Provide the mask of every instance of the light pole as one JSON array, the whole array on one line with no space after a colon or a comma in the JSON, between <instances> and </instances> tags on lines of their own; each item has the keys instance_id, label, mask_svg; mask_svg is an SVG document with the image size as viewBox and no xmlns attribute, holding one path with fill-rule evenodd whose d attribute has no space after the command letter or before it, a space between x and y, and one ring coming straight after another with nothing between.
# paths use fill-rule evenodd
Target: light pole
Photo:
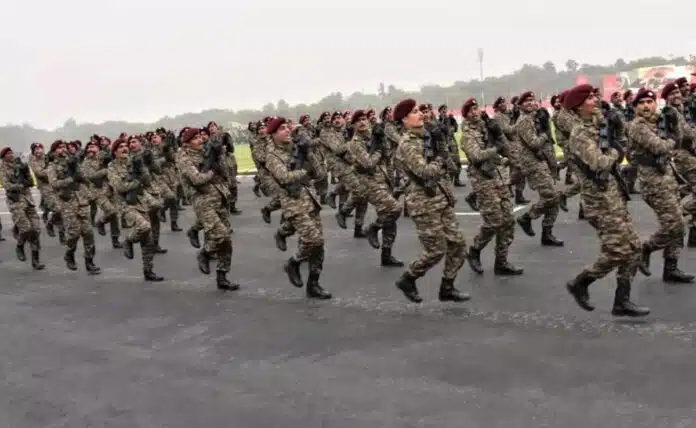
<instances>
[{"instance_id":1,"label":"light pole","mask_svg":"<svg viewBox=\"0 0 696 428\"><path fill-rule=\"evenodd\" d=\"M483 50L482 48L478 48L478 58L480 75L481 87L481 102L484 107L485 107L486 103L485 102L485 95L483 85L484 80L483 67Z\"/></svg>"}]
</instances>

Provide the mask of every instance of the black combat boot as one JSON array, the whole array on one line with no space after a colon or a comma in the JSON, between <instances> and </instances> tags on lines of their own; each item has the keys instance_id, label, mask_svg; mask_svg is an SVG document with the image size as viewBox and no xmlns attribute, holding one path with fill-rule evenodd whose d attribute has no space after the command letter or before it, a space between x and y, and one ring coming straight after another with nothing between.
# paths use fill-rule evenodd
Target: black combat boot
<instances>
[{"instance_id":1,"label":"black combat boot","mask_svg":"<svg viewBox=\"0 0 696 428\"><path fill-rule=\"evenodd\" d=\"M535 233L532 226L532 220L529 214L530 213L526 213L516 219L518 225L522 228L526 235L530 236L531 237L535 236Z\"/></svg>"},{"instance_id":2,"label":"black combat boot","mask_svg":"<svg viewBox=\"0 0 696 428\"><path fill-rule=\"evenodd\" d=\"M64 259L67 268L72 271L76 271L78 268L75 259L75 253L74 249L73 251L68 250L65 254Z\"/></svg>"},{"instance_id":3,"label":"black combat boot","mask_svg":"<svg viewBox=\"0 0 696 428\"><path fill-rule=\"evenodd\" d=\"M112 248L115 249L122 249L123 247L123 246L119 241L119 237L117 236L112 236L111 238Z\"/></svg>"},{"instance_id":4,"label":"black combat boot","mask_svg":"<svg viewBox=\"0 0 696 428\"><path fill-rule=\"evenodd\" d=\"M24 243L16 245L16 255L18 260L22 262L25 262L27 258L26 257Z\"/></svg>"},{"instance_id":5,"label":"black combat boot","mask_svg":"<svg viewBox=\"0 0 696 428\"><path fill-rule=\"evenodd\" d=\"M611 314L618 317L628 316L626 317L643 317L650 314L650 309L646 307L642 307L637 305L630 300L631 286L631 282L626 279L617 279L617 287L615 293L615 298Z\"/></svg>"},{"instance_id":6,"label":"black combat boot","mask_svg":"<svg viewBox=\"0 0 696 428\"><path fill-rule=\"evenodd\" d=\"M663 281L670 283L693 283L695 278L694 276L686 273L682 271L678 268L678 260L670 258L671 259L665 259L664 263L663 274Z\"/></svg>"},{"instance_id":7,"label":"black combat boot","mask_svg":"<svg viewBox=\"0 0 696 428\"><path fill-rule=\"evenodd\" d=\"M481 250L477 249L471 246L469 249L467 258L469 265L473 271L479 274L483 274L484 270L482 266L481 258Z\"/></svg>"},{"instance_id":8,"label":"black combat boot","mask_svg":"<svg viewBox=\"0 0 696 428\"><path fill-rule=\"evenodd\" d=\"M233 215L241 215L242 213L243 212L236 207L236 203L230 203L229 210L230 214Z\"/></svg>"},{"instance_id":9,"label":"black combat boot","mask_svg":"<svg viewBox=\"0 0 696 428\"><path fill-rule=\"evenodd\" d=\"M37 250L32 250L31 255L31 263L34 270L43 270L46 266L40 262L40 258L39 251Z\"/></svg>"},{"instance_id":10,"label":"black combat boot","mask_svg":"<svg viewBox=\"0 0 696 428\"><path fill-rule=\"evenodd\" d=\"M416 284L417 278L414 277L407 271L402 274L402 275L395 283L396 287L400 289L408 300L414 303L421 303L423 299L419 294Z\"/></svg>"},{"instance_id":11,"label":"black combat boot","mask_svg":"<svg viewBox=\"0 0 696 428\"><path fill-rule=\"evenodd\" d=\"M542 229L541 244L544 246L552 246L559 247L564 246L564 242L558 239L554 236L552 231L552 227L544 226Z\"/></svg>"},{"instance_id":12,"label":"black combat boot","mask_svg":"<svg viewBox=\"0 0 696 428\"><path fill-rule=\"evenodd\" d=\"M327 204L333 209L335 209L337 208L336 199L337 194L332 191L328 193L326 200Z\"/></svg>"},{"instance_id":13,"label":"black combat boot","mask_svg":"<svg viewBox=\"0 0 696 428\"><path fill-rule=\"evenodd\" d=\"M465 197L465 201L470 207L473 211L479 211L476 194L473 190Z\"/></svg>"},{"instance_id":14,"label":"black combat boot","mask_svg":"<svg viewBox=\"0 0 696 428\"><path fill-rule=\"evenodd\" d=\"M460 174L456 174L454 178L454 186L457 187L466 187L465 184L462 183L460 179Z\"/></svg>"},{"instance_id":15,"label":"black combat boot","mask_svg":"<svg viewBox=\"0 0 696 428\"><path fill-rule=\"evenodd\" d=\"M471 299L470 295L466 293L462 293L454 287L454 279L450 279L442 278L438 297L441 302L449 301L454 302L463 302L468 301Z\"/></svg>"},{"instance_id":16,"label":"black combat boot","mask_svg":"<svg viewBox=\"0 0 696 428\"><path fill-rule=\"evenodd\" d=\"M165 254L169 251L167 249L163 248L160 246L159 241L156 241L155 244L154 252L157 254Z\"/></svg>"},{"instance_id":17,"label":"black combat boot","mask_svg":"<svg viewBox=\"0 0 696 428\"><path fill-rule=\"evenodd\" d=\"M515 276L524 274L524 269L515 266L509 263L506 259L500 258L496 258L494 266L494 274L501 276Z\"/></svg>"},{"instance_id":18,"label":"black combat boot","mask_svg":"<svg viewBox=\"0 0 696 428\"><path fill-rule=\"evenodd\" d=\"M125 258L131 260L134 258L134 254L133 241L132 243L129 239L125 239L123 244L124 254Z\"/></svg>"},{"instance_id":19,"label":"black combat boot","mask_svg":"<svg viewBox=\"0 0 696 428\"><path fill-rule=\"evenodd\" d=\"M381 255L381 265L385 267L404 267L404 262L396 258L392 254L392 248L382 248Z\"/></svg>"},{"instance_id":20,"label":"black combat boot","mask_svg":"<svg viewBox=\"0 0 696 428\"><path fill-rule=\"evenodd\" d=\"M271 212L269 208L268 207L264 207L260 210L263 221L268 224L271 224Z\"/></svg>"},{"instance_id":21,"label":"black combat boot","mask_svg":"<svg viewBox=\"0 0 696 428\"><path fill-rule=\"evenodd\" d=\"M166 223L167 219L166 214L166 210L167 209L163 208L158 211L158 216L160 223Z\"/></svg>"},{"instance_id":22,"label":"black combat boot","mask_svg":"<svg viewBox=\"0 0 696 428\"><path fill-rule=\"evenodd\" d=\"M353 237L356 238L365 238L368 236L367 235L363 229L363 226L361 225L355 224L354 227L354 233Z\"/></svg>"},{"instance_id":23,"label":"black combat boot","mask_svg":"<svg viewBox=\"0 0 696 428\"><path fill-rule=\"evenodd\" d=\"M566 287L569 292L574 298L577 304L583 309L587 311L595 311L595 306L590 303L589 286L596 280L590 277L587 273L583 271L574 279L566 284Z\"/></svg>"},{"instance_id":24,"label":"black combat boot","mask_svg":"<svg viewBox=\"0 0 696 428\"><path fill-rule=\"evenodd\" d=\"M97 275L101 273L101 269L94 264L93 259L94 258L85 258L85 266L86 270L89 275Z\"/></svg>"},{"instance_id":25,"label":"black combat boot","mask_svg":"<svg viewBox=\"0 0 696 428\"><path fill-rule=\"evenodd\" d=\"M582 203L580 203L579 206L578 216L578 220L584 220L585 218L584 209Z\"/></svg>"},{"instance_id":26,"label":"black combat boot","mask_svg":"<svg viewBox=\"0 0 696 428\"><path fill-rule=\"evenodd\" d=\"M105 223L101 222L103 221L98 220L97 222L96 220L96 227L97 231L100 236L106 236L106 232Z\"/></svg>"},{"instance_id":27,"label":"black combat boot","mask_svg":"<svg viewBox=\"0 0 696 428\"><path fill-rule=\"evenodd\" d=\"M565 184L569 186L575 183L575 181L570 171L567 169L565 173Z\"/></svg>"},{"instance_id":28,"label":"black combat boot","mask_svg":"<svg viewBox=\"0 0 696 428\"><path fill-rule=\"evenodd\" d=\"M284 266L284 270L288 276L288 278L292 285L299 288L303 287L304 285L300 270L300 262L296 261L294 257L290 257Z\"/></svg>"},{"instance_id":29,"label":"black combat boot","mask_svg":"<svg viewBox=\"0 0 696 428\"><path fill-rule=\"evenodd\" d=\"M368 243L375 249L380 249L381 245L378 233L379 233L380 229L376 224L372 223L368 228L367 235Z\"/></svg>"},{"instance_id":30,"label":"black combat boot","mask_svg":"<svg viewBox=\"0 0 696 428\"><path fill-rule=\"evenodd\" d=\"M170 226L171 231L174 232L179 232L183 230L183 229L179 227L178 222L179 221L173 220L172 219Z\"/></svg>"},{"instance_id":31,"label":"black combat boot","mask_svg":"<svg viewBox=\"0 0 696 428\"><path fill-rule=\"evenodd\" d=\"M332 295L322 287L319 283L319 273L309 273L308 280L306 290L306 297L313 299L324 300L331 299Z\"/></svg>"},{"instance_id":32,"label":"black combat boot","mask_svg":"<svg viewBox=\"0 0 696 428\"><path fill-rule=\"evenodd\" d=\"M260 185L257 183L255 183L252 189L252 191L257 198L259 198L262 196L260 190Z\"/></svg>"},{"instance_id":33,"label":"black combat boot","mask_svg":"<svg viewBox=\"0 0 696 428\"><path fill-rule=\"evenodd\" d=\"M564 193L560 193L559 198L559 207L562 211L566 212L570 211L568 210L567 201L567 195Z\"/></svg>"},{"instance_id":34,"label":"black combat boot","mask_svg":"<svg viewBox=\"0 0 696 428\"><path fill-rule=\"evenodd\" d=\"M66 236L65 231L64 229L60 229L58 234L59 238L59 242L61 245L65 245L66 243Z\"/></svg>"},{"instance_id":35,"label":"black combat boot","mask_svg":"<svg viewBox=\"0 0 696 428\"><path fill-rule=\"evenodd\" d=\"M49 237L55 237L56 235L54 222L53 224L53 218L51 218L46 224L46 230Z\"/></svg>"},{"instance_id":36,"label":"black combat boot","mask_svg":"<svg viewBox=\"0 0 696 428\"><path fill-rule=\"evenodd\" d=\"M286 238L282 233L280 229L278 229L275 234L274 237L276 246L279 250L284 252L287 251L287 245Z\"/></svg>"},{"instance_id":37,"label":"black combat boot","mask_svg":"<svg viewBox=\"0 0 696 428\"><path fill-rule=\"evenodd\" d=\"M515 189L515 204L520 205L524 205L529 203L530 201L525 198L524 195L523 190L519 189Z\"/></svg>"},{"instance_id":38,"label":"black combat boot","mask_svg":"<svg viewBox=\"0 0 696 428\"><path fill-rule=\"evenodd\" d=\"M688 240L687 243L687 247L692 248L696 247L696 226L691 226L689 230Z\"/></svg>"},{"instance_id":39,"label":"black combat boot","mask_svg":"<svg viewBox=\"0 0 696 428\"><path fill-rule=\"evenodd\" d=\"M344 214L343 213L341 208L340 207L338 211L335 215L336 220L339 227L343 229L347 229L346 219L346 215Z\"/></svg>"},{"instance_id":40,"label":"black combat boot","mask_svg":"<svg viewBox=\"0 0 696 428\"><path fill-rule=\"evenodd\" d=\"M189 228L186 233L187 236L189 240L191 246L198 249L201 247L198 233L195 229L191 228Z\"/></svg>"},{"instance_id":41,"label":"black combat boot","mask_svg":"<svg viewBox=\"0 0 696 428\"><path fill-rule=\"evenodd\" d=\"M164 280L164 278L155 274L152 269L145 269L143 272L145 281L154 282L160 282Z\"/></svg>"},{"instance_id":42,"label":"black combat boot","mask_svg":"<svg viewBox=\"0 0 696 428\"><path fill-rule=\"evenodd\" d=\"M216 281L218 290L229 291L234 291L239 289L240 285L232 282L227 279L227 272L221 271L217 271L217 279Z\"/></svg>"},{"instance_id":43,"label":"black combat boot","mask_svg":"<svg viewBox=\"0 0 696 428\"><path fill-rule=\"evenodd\" d=\"M642 246L641 255L641 259L640 263L638 267L641 273L646 276L651 276L652 274L650 268L650 260L651 254L654 250L647 241Z\"/></svg>"},{"instance_id":44,"label":"black combat boot","mask_svg":"<svg viewBox=\"0 0 696 428\"><path fill-rule=\"evenodd\" d=\"M325 194L320 194L319 197L319 201L321 205L327 205L327 195Z\"/></svg>"},{"instance_id":45,"label":"black combat boot","mask_svg":"<svg viewBox=\"0 0 696 428\"><path fill-rule=\"evenodd\" d=\"M198 252L197 256L197 260L199 271L208 276L211 272L210 266L211 256L207 250L203 249Z\"/></svg>"}]
</instances>

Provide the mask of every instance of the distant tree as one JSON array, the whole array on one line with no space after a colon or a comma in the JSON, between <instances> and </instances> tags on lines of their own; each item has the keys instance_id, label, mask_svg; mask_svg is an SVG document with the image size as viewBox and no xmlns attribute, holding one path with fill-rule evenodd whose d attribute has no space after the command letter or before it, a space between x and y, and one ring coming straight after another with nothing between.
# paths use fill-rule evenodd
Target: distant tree
<instances>
[{"instance_id":1,"label":"distant tree","mask_svg":"<svg viewBox=\"0 0 696 428\"><path fill-rule=\"evenodd\" d=\"M570 59L566 61L565 65L568 71L573 73L577 71L579 66L578 62L572 59Z\"/></svg>"}]
</instances>

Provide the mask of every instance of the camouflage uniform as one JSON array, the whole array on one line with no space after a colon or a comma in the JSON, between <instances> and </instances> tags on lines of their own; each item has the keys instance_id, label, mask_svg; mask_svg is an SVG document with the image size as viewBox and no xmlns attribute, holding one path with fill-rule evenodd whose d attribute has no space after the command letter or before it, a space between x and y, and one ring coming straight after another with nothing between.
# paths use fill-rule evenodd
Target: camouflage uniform
<instances>
[{"instance_id":1,"label":"camouflage uniform","mask_svg":"<svg viewBox=\"0 0 696 428\"><path fill-rule=\"evenodd\" d=\"M17 256L20 261L26 261L26 256L24 250L25 243L28 241L30 245L32 258L32 266L38 270L45 268L39 261L40 241L40 221L33 198L31 194L31 183L19 183L16 179L16 167L14 162L7 162L3 159L0 168L0 186L5 190L7 206L11 214L12 221L16 232L17 245L16 250Z\"/></svg>"},{"instance_id":2,"label":"camouflage uniform","mask_svg":"<svg viewBox=\"0 0 696 428\"><path fill-rule=\"evenodd\" d=\"M136 151L131 150L129 154L131 158L152 156L153 164L145 166L150 179L140 183L143 191L142 200L148 210L148 215L150 219L150 224L152 237L154 244L154 250L156 254L162 254L168 251L159 245L161 228L160 213L164 206L164 198L171 198L170 191L165 184L160 166L160 162L155 162L155 153L149 148L142 147Z\"/></svg>"},{"instance_id":3,"label":"camouflage uniform","mask_svg":"<svg viewBox=\"0 0 696 428\"><path fill-rule=\"evenodd\" d=\"M529 183L530 188L537 191L540 199L530 207L529 211L518 218L518 222L528 236L535 236L531 223L531 221L543 216L542 225L542 235L541 239L542 245L562 246L563 242L559 240L553 235L552 230L558 215L560 198L558 193L555 189L554 183L549 166L545 160L539 158L538 155L548 143L548 134L537 135L535 124L535 111L530 112L523 112L515 125L515 132L517 139L513 144L519 157L520 165L523 173Z\"/></svg>"},{"instance_id":4,"label":"camouflage uniform","mask_svg":"<svg viewBox=\"0 0 696 428\"><path fill-rule=\"evenodd\" d=\"M156 276L153 271L153 264L155 252L155 247L150 219L150 206L148 200L148 196L143 189L150 184L151 178L147 173L139 178L130 177L128 171L128 159L118 158L111 162L108 168L108 180L115 193L115 199L125 220L131 227L130 233L124 242L124 254L127 259L133 259L133 244L140 243L144 275L146 280L161 280L161 277ZM135 192L135 198L127 203L126 196L131 192Z\"/></svg>"},{"instance_id":5,"label":"camouflage uniform","mask_svg":"<svg viewBox=\"0 0 696 428\"><path fill-rule=\"evenodd\" d=\"M688 244L689 247L696 247L696 226L694 223L696 220L696 184L696 129L688 123L685 118L683 106L678 107L674 106L679 111L678 120L678 124L682 138L682 143L673 152L673 160L677 171L685 180L693 197L682 204L683 212L691 216L691 225L689 229Z\"/></svg>"},{"instance_id":6,"label":"camouflage uniform","mask_svg":"<svg viewBox=\"0 0 696 428\"><path fill-rule=\"evenodd\" d=\"M86 157L82 164L82 170L91 187L99 209L101 210L101 216L96 220L95 224L100 235L106 236L105 225L108 221L110 225L111 238L113 249L123 248L119 241L120 231L118 216L118 211L113 201L113 190L108 182L108 162L110 162L110 153L101 152L99 156L90 156Z\"/></svg>"},{"instance_id":7,"label":"camouflage uniform","mask_svg":"<svg viewBox=\"0 0 696 428\"><path fill-rule=\"evenodd\" d=\"M384 124L384 129L386 137L385 147L383 147L384 157L383 163L384 162L390 182L394 184L394 186L398 188L401 182L401 177L397 175L394 166L394 156L401 137L399 130L393 121L386 121Z\"/></svg>"},{"instance_id":8,"label":"camouflage uniform","mask_svg":"<svg viewBox=\"0 0 696 428\"><path fill-rule=\"evenodd\" d=\"M173 148L165 149L165 141L150 145L153 156L155 165L153 169L152 168L154 184L157 188L162 200L163 205L159 212L159 222L166 222L166 211L169 210L170 230L173 232L178 232L182 230L178 224L179 213L177 187L179 183L176 167Z\"/></svg>"},{"instance_id":9,"label":"camouflage uniform","mask_svg":"<svg viewBox=\"0 0 696 428\"><path fill-rule=\"evenodd\" d=\"M352 175L346 176L347 180L339 181L345 184L345 188L350 192L348 198L343 205L339 207L336 217L338 223L341 228L346 228L346 217L355 209L354 237L359 238L366 237L363 227L368 206L368 184L369 178L359 171L363 171L362 166L356 163L359 145L364 147L370 143L369 134L359 135L356 131L352 139L344 144L348 158L353 166L351 167Z\"/></svg>"},{"instance_id":10,"label":"camouflage uniform","mask_svg":"<svg viewBox=\"0 0 696 428\"><path fill-rule=\"evenodd\" d=\"M563 150L565 160L569 160L568 143L573 127L578 124L579 118L574 114L563 108L554 111L553 120L555 127L555 135L557 143ZM581 182L577 180L569 186L565 188L561 195L560 207L567 211L567 200L581 193ZM567 163L566 178L571 174L575 174L574 163ZM580 209L581 213L583 209L581 203ZM572 181L567 178L566 182Z\"/></svg>"},{"instance_id":11,"label":"camouflage uniform","mask_svg":"<svg viewBox=\"0 0 696 428\"><path fill-rule=\"evenodd\" d=\"M271 198L268 204L261 209L262 218L266 223L270 224L271 220L271 213L280 209L281 205L280 200L277 194L279 191L277 183L274 182L266 166L266 154L269 143L269 137L265 135L259 135L255 141L254 148L252 152L252 157L257 169L257 175L262 192Z\"/></svg>"},{"instance_id":12,"label":"camouflage uniform","mask_svg":"<svg viewBox=\"0 0 696 428\"><path fill-rule=\"evenodd\" d=\"M359 193L365 197L365 201L375 207L377 218L368 228L367 237L371 246L376 249L382 248L381 260L382 266L403 266L402 262L392 256L392 247L397 235L397 220L402 212L396 199L392 196L393 190L393 185L389 178L384 160L385 156L381 148L373 153L368 153L368 147L371 143L370 131L366 129L365 133L357 130L352 140L348 144L348 152L354 161L353 167L358 184L357 188ZM349 208L350 199L339 212L338 216L344 216L343 212ZM356 229L358 226L358 215L360 211L356 209ZM378 233L382 230L382 243L380 244ZM345 226L345 216L341 225Z\"/></svg>"},{"instance_id":13,"label":"camouflage uniform","mask_svg":"<svg viewBox=\"0 0 696 428\"><path fill-rule=\"evenodd\" d=\"M65 226L66 234L66 251L64 259L69 270L77 270L75 255L78 241L82 238L86 270L90 274L99 274L101 270L94 265L93 260L95 253L95 246L94 233L91 225L89 201L90 192L83 174L78 166L76 176L68 176L67 171L68 162L78 162L77 158L65 153L56 157L54 162L49 166L47 173L53 189L61 201L61 212Z\"/></svg>"},{"instance_id":14,"label":"camouflage uniform","mask_svg":"<svg viewBox=\"0 0 696 428\"><path fill-rule=\"evenodd\" d=\"M229 210L230 214L237 215L243 213L237 208L238 196L238 185L237 181L238 171L238 166L234 150L234 145L232 145L232 151L225 153L225 164L227 169L228 183L228 189L230 193L229 206Z\"/></svg>"},{"instance_id":15,"label":"camouflage uniform","mask_svg":"<svg viewBox=\"0 0 696 428\"><path fill-rule=\"evenodd\" d=\"M581 183L581 193L586 219L596 231L600 240L601 252L596 262L592 265L587 267L573 280L567 284L568 290L583 309L590 311L594 310L594 306L590 303L588 289L591 284L609 274L612 270L617 269L617 284L612 314L617 315L640 316L649 314L649 309L638 307L630 301L631 285L640 262L640 252L641 244L625 201L615 177L619 173L616 163L620 161L618 152L614 149L605 152L599 148L599 131L592 118L582 121L575 113L567 112L575 124L565 148L569 156L568 161L573 163L576 176ZM608 178L599 180L599 172L604 172ZM613 170L613 174L608 173Z\"/></svg>"},{"instance_id":16,"label":"camouflage uniform","mask_svg":"<svg viewBox=\"0 0 696 428\"><path fill-rule=\"evenodd\" d=\"M313 171L311 178L307 169L291 170L289 165L292 158L291 147L290 143L280 143L276 144L272 142L267 147L268 152L266 158L268 170L272 177L278 184L279 195L285 220L296 230L298 237L298 246L297 253L289 259L284 268L292 284L298 288L304 285L299 270L302 262L307 261L309 265L309 273L306 291L308 297L324 299L331 298L331 294L325 291L319 284L319 280L323 267L325 253L324 246L323 228L320 215L321 205L309 185L311 179L320 180L326 176L326 172L312 151L309 152L309 169Z\"/></svg>"},{"instance_id":17,"label":"camouflage uniform","mask_svg":"<svg viewBox=\"0 0 696 428\"><path fill-rule=\"evenodd\" d=\"M412 303L422 301L416 286L416 280L422 277L444 257L445 262L439 296L441 301L459 301L468 300L468 296L460 294L454 286L454 281L460 269L466 260L466 241L455 214L454 207L456 202L454 197L452 184L443 160L438 159L428 162L424 155L424 128L416 128L405 131L396 151L396 164L410 180L405 195L406 206L415 225L423 250L420 256L410 263L407 270L395 284Z\"/></svg>"},{"instance_id":18,"label":"camouflage uniform","mask_svg":"<svg viewBox=\"0 0 696 428\"><path fill-rule=\"evenodd\" d=\"M298 126L297 130L298 134L302 134L308 141L317 141L316 143L312 145L312 149L315 158L326 170L326 154L323 146L318 141L318 138L314 138L317 132L311 124ZM322 205L327 204L328 183L328 174L322 178L317 180L313 180L313 185L316 192Z\"/></svg>"},{"instance_id":19,"label":"camouflage uniform","mask_svg":"<svg viewBox=\"0 0 696 428\"><path fill-rule=\"evenodd\" d=\"M524 199L524 189L526 185L526 178L522 171L520 156L520 148L518 144L513 143L509 145L509 181L514 190L515 204L526 204L531 201ZM501 128L505 136L509 142L513 142L517 139L514 126L511 122L511 117L507 114L497 111L493 118Z\"/></svg>"},{"instance_id":20,"label":"camouflage uniform","mask_svg":"<svg viewBox=\"0 0 696 428\"><path fill-rule=\"evenodd\" d=\"M199 167L203 162L203 150L191 147L184 147L183 153L177 158L177 167L181 175L181 180L185 187L193 190L192 205L198 221L202 224L205 235L205 247L198 253L197 257L199 268L203 274L210 274L210 262L213 253L217 254L217 288L229 290L238 288L239 284L233 284L227 280L227 274L230 270L233 247L230 232L229 213L229 178L224 164L216 166L214 171L201 172Z\"/></svg>"},{"instance_id":21,"label":"camouflage uniform","mask_svg":"<svg viewBox=\"0 0 696 428\"><path fill-rule=\"evenodd\" d=\"M338 208L342 208L348 199L350 193L349 189L357 187L357 179L352 169L352 165L354 161L347 149L343 127L337 127L330 125L323 128L320 133L320 142L325 149L327 164L332 165L331 170L332 178L336 179L337 183L332 191L328 194L327 201L332 208L336 209L337 205L335 199L337 195L339 198ZM356 235L362 236L362 230L356 227Z\"/></svg>"},{"instance_id":22,"label":"camouflage uniform","mask_svg":"<svg viewBox=\"0 0 696 428\"><path fill-rule=\"evenodd\" d=\"M651 253L658 250L664 250L664 262L663 280L673 282L692 282L694 277L683 272L677 268L680 251L684 244L685 224L679 199L677 183L670 164L663 172L656 164L657 157L668 157L675 146L674 140L659 137L657 124L658 114L651 114L645 117L637 116L630 125L629 136L636 160L639 166L638 173L643 198L656 214L660 225L659 230L652 235L648 241L643 243L641 270L645 275L650 275L649 265Z\"/></svg>"},{"instance_id":23,"label":"camouflage uniform","mask_svg":"<svg viewBox=\"0 0 696 428\"><path fill-rule=\"evenodd\" d=\"M65 235L63 223L61 219L59 201L55 193L48 180L47 169L50 164L45 155L40 157L32 155L29 162L30 166L35 178L41 197L40 206L44 209L43 217L46 222L46 228L49 236L55 237L55 226L58 226L61 244L65 242Z\"/></svg>"},{"instance_id":24,"label":"camouflage uniform","mask_svg":"<svg viewBox=\"0 0 696 428\"><path fill-rule=\"evenodd\" d=\"M513 206L510 193L499 169L503 160L496 147L489 145L488 139L492 138L487 132L481 119L475 120L465 120L462 124L461 146L469 162L468 174L474 192L477 196L477 204L483 221L478 234L469 250L468 260L472 269L478 273L483 273L480 257L481 251L495 236L496 240L494 272L500 275L519 275L523 271L509 264L507 259L509 248L514 238L515 222L512 210ZM486 163L496 164L493 178L486 173L480 168Z\"/></svg>"}]
</instances>

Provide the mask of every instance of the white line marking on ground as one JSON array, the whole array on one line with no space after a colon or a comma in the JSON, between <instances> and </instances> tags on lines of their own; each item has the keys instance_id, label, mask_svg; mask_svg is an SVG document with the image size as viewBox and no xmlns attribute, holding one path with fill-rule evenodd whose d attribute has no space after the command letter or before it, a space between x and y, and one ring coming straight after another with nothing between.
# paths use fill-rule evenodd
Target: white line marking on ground
<instances>
[{"instance_id":1,"label":"white line marking on ground","mask_svg":"<svg viewBox=\"0 0 696 428\"><path fill-rule=\"evenodd\" d=\"M455 214L458 216L473 216L480 215L480 213L478 212L456 212ZM514 213L525 208L527 206L521 205L519 206L515 206L512 211Z\"/></svg>"}]
</instances>

